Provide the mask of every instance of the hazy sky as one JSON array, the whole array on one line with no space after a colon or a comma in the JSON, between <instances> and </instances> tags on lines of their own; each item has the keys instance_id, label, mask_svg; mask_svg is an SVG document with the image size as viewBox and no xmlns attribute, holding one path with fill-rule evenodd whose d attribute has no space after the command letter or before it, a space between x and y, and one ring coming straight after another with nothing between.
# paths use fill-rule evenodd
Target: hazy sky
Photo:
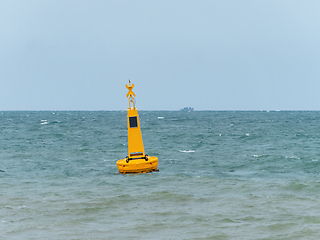
<instances>
[{"instance_id":1,"label":"hazy sky","mask_svg":"<svg viewBox=\"0 0 320 240\"><path fill-rule=\"evenodd\" d=\"M128 106L126 85L129 78L134 83L138 110L177 110L189 105L197 110L320 110L320 1L268 0L144 0L100 0L83 1L79 0L0 0L0 110L125 110Z\"/></svg>"}]
</instances>

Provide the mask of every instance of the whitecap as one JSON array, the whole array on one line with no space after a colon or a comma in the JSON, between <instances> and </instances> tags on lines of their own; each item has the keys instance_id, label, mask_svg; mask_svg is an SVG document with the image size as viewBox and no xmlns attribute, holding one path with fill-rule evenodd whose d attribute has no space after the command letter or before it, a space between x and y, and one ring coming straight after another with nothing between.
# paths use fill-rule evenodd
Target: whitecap
<instances>
[{"instance_id":1,"label":"whitecap","mask_svg":"<svg viewBox=\"0 0 320 240\"><path fill-rule=\"evenodd\" d=\"M286 158L295 159L301 160L300 159L300 158L296 156L289 156L291 157L286 156Z\"/></svg>"},{"instance_id":2,"label":"whitecap","mask_svg":"<svg viewBox=\"0 0 320 240\"><path fill-rule=\"evenodd\" d=\"M164 119L164 117L158 117L158 119Z\"/></svg>"},{"instance_id":3,"label":"whitecap","mask_svg":"<svg viewBox=\"0 0 320 240\"><path fill-rule=\"evenodd\" d=\"M50 123L46 120L40 120L43 121L39 124L44 125Z\"/></svg>"},{"instance_id":4,"label":"whitecap","mask_svg":"<svg viewBox=\"0 0 320 240\"><path fill-rule=\"evenodd\" d=\"M252 157L257 157L255 158L262 157L262 155L261 155L252 155Z\"/></svg>"},{"instance_id":5,"label":"whitecap","mask_svg":"<svg viewBox=\"0 0 320 240\"><path fill-rule=\"evenodd\" d=\"M187 153L192 153L196 151L192 150L179 150L180 152Z\"/></svg>"},{"instance_id":6,"label":"whitecap","mask_svg":"<svg viewBox=\"0 0 320 240\"><path fill-rule=\"evenodd\" d=\"M245 134L246 136L250 136L250 134Z\"/></svg>"}]
</instances>

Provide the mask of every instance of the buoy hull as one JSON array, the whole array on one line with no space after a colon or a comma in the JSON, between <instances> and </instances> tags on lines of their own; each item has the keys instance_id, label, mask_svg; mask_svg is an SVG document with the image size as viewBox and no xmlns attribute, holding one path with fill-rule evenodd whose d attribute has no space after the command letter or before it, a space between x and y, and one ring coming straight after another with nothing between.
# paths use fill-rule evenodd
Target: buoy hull
<instances>
[{"instance_id":1,"label":"buoy hull","mask_svg":"<svg viewBox=\"0 0 320 240\"><path fill-rule=\"evenodd\" d=\"M117 161L117 167L119 171L121 174L136 173L146 173L156 171L158 171L158 158L154 156L149 156L148 155L147 160L143 158L144 159L135 159L129 160L127 163L127 158L123 159Z\"/></svg>"}]
</instances>

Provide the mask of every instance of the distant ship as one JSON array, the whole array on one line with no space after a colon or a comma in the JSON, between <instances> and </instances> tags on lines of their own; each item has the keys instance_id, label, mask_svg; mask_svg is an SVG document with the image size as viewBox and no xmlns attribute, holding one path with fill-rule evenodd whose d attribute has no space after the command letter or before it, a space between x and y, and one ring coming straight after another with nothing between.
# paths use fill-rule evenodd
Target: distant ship
<instances>
[{"instance_id":1,"label":"distant ship","mask_svg":"<svg viewBox=\"0 0 320 240\"><path fill-rule=\"evenodd\" d=\"M182 109L179 110L182 111L188 111L189 112L194 111L194 108L190 107L185 107Z\"/></svg>"}]
</instances>

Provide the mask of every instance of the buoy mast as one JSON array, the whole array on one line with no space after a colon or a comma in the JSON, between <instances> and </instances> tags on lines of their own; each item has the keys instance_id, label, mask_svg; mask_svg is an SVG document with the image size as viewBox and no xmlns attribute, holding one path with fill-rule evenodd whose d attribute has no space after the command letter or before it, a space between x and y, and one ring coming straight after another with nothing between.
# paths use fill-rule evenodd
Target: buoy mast
<instances>
[{"instance_id":1,"label":"buoy mast","mask_svg":"<svg viewBox=\"0 0 320 240\"><path fill-rule=\"evenodd\" d=\"M137 158L145 158L145 155L143 143L139 119L138 112L135 106L135 101L134 97L136 96L132 90L135 84L131 85L130 79L129 82L129 87L126 83L126 87L129 91L126 96L128 97L129 103L129 107L127 110L127 117L128 139L128 160L131 160Z\"/></svg>"}]
</instances>

